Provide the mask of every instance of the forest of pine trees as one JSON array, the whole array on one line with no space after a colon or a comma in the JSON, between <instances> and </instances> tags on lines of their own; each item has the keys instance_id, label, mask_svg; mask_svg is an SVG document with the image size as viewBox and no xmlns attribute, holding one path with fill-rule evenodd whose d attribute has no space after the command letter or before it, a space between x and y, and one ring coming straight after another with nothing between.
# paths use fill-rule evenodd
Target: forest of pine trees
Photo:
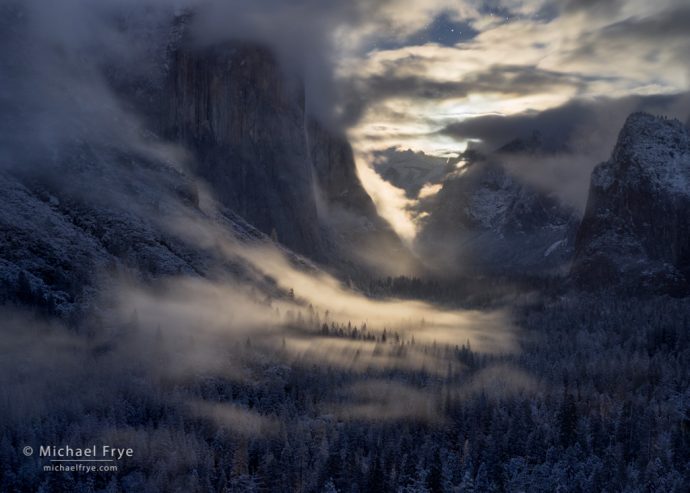
<instances>
[{"instance_id":1,"label":"forest of pine trees","mask_svg":"<svg viewBox=\"0 0 690 493\"><path fill-rule=\"evenodd\" d=\"M28 379L38 379L43 354L28 352L23 360L1 363L0 416L0 491L81 492L433 492L579 492L610 491L641 492L686 492L690 479L690 308L686 301L662 298L643 301L607 295L570 295L517 307L514 318L521 331L519 352L492 356L475 352L469 344L451 346L416 343L393 331L373 331L358 323L336 324L311 310L294 318L312 337L354 340L388 348L405 347L438 355L449 367L440 372L425 368L341 368L282 357L282 347L267 350L251 337L237 347L249 378L238 378L219 369L173 377L150 371L165 357L174 368L176 353L161 355L153 348L142 363L123 362L112 357L118 350L107 347L66 348L65 366L76 365L62 376L40 375L47 382L35 396L22 388ZM16 453L25 444L99 443L107 439L135 448L135 456L123 463L118 472L87 475L42 472L43 461ZM376 380L390 386L403 385L427 397L423 414L405 414L409 401L389 401L391 414L378 416L339 413L357 404L359 398L341 390ZM229 418L195 411L191 401L234 410ZM252 416L244 428L236 426L244 415ZM136 331L120 334L121 339L136 337Z\"/></svg>"}]
</instances>

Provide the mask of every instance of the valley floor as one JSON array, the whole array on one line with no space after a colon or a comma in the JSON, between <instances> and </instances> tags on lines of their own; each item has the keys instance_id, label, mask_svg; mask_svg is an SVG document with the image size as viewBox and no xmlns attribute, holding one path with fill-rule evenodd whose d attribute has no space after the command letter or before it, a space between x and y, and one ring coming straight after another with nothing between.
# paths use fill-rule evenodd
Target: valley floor
<instances>
[{"instance_id":1,"label":"valley floor","mask_svg":"<svg viewBox=\"0 0 690 493\"><path fill-rule=\"evenodd\" d=\"M211 491L380 492L524 491L535 492L655 491L682 492L690 482L690 311L687 301L664 298L641 300L573 295L514 310L521 348L512 354L484 355L465 345L424 344L340 325L314 327L305 320L292 329L295 336L277 347L251 338L216 349L226 356L210 367L184 357L206 343L198 340L168 341L163 331L147 336L133 323L106 341L33 320L4 325L2 341L0 400L0 491L83 492L207 492ZM19 453L24 445L82 445L106 443L134 448L133 457L118 462L118 472L86 473L43 472L44 459ZM317 347L333 358L316 361L304 353L289 351L293 339L331 342ZM421 365L382 365L376 362L378 358L414 359L426 355ZM345 366L336 356L349 353L339 343L357 347ZM140 359L126 356L146 347Z\"/></svg>"}]
</instances>

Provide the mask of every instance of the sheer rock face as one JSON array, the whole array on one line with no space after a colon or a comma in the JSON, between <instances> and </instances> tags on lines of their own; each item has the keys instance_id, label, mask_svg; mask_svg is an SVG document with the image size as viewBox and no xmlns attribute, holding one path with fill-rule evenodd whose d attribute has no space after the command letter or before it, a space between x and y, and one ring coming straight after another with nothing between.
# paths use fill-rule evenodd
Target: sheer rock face
<instances>
[{"instance_id":1,"label":"sheer rock face","mask_svg":"<svg viewBox=\"0 0 690 493\"><path fill-rule=\"evenodd\" d=\"M562 205L556 198L525 184L509 173L497 162L482 160L468 164L465 168L446 179L442 188L432 202L429 216L425 222L419 242L429 258L436 258L445 271L466 274L513 275L537 275L561 271L570 262L577 223L577 217L574 211Z\"/></svg>"},{"instance_id":2,"label":"sheer rock face","mask_svg":"<svg viewBox=\"0 0 690 493\"><path fill-rule=\"evenodd\" d=\"M388 223L379 216L373 201L364 188L358 176L353 150L346 138L327 129L314 120L309 120L308 128L309 149L318 190L319 203L321 215L329 225L339 243L346 245L355 250L366 248L376 242L379 250L390 249L392 254L396 252L400 254L404 249L401 242Z\"/></svg>"},{"instance_id":3,"label":"sheer rock face","mask_svg":"<svg viewBox=\"0 0 690 493\"><path fill-rule=\"evenodd\" d=\"M375 206L358 177L352 148L345 137L327 128L306 114L303 81L282 68L269 51L259 46L239 42L199 48L190 47L183 41L173 50L164 102L168 110L162 124L165 137L183 145L193 156L195 174L204 179L220 202L266 234L275 232L279 241L291 249L321 262L348 269L363 260L361 251L372 247L391 248L401 254L407 250L388 224L378 214Z\"/></svg>"},{"instance_id":4,"label":"sheer rock face","mask_svg":"<svg viewBox=\"0 0 690 493\"><path fill-rule=\"evenodd\" d=\"M3 120L19 131L2 136L17 148L0 156L0 301L33 305L68 318L85 313L102 298L110 275L149 279L171 276L231 275L234 279L254 278L240 259L229 261L210 246L191 237L181 224L208 224L239 240L267 242L273 230L282 244L322 262L344 268L350 267L344 252L353 250L351 231L361 232L361 238L374 238L377 231L390 231L358 180L350 144L306 118L302 81L283 70L269 51L254 45L231 43L199 49L184 45L183 23L173 28L164 25L150 33L153 55L145 60L146 74L129 72L127 65L104 62L104 75L119 103L139 116L141 140L134 144L101 131L62 141L47 152L41 147L33 152L32 134L20 131L29 116L2 99ZM177 153L158 152L172 142L187 150L192 169L180 165ZM209 196L196 188L200 176L213 193ZM335 210L354 220L344 227Z\"/></svg>"},{"instance_id":5,"label":"sheer rock face","mask_svg":"<svg viewBox=\"0 0 690 493\"><path fill-rule=\"evenodd\" d=\"M359 248L359 242L366 236L382 234L403 248L389 225L377 214L376 207L359 180L352 149L346 138L328 129L306 115L303 81L283 70L269 51L259 46L240 43L228 43L214 47L192 48L183 44L173 52L165 103L169 111L163 123L164 135L193 152L196 173L207 182L220 202L237 213L266 234L276 232L278 240L291 249L321 261L333 262L335 256L349 256L346 250ZM366 237L367 244L375 240Z\"/></svg>"},{"instance_id":6,"label":"sheer rock face","mask_svg":"<svg viewBox=\"0 0 690 493\"><path fill-rule=\"evenodd\" d=\"M333 133L311 118L307 126L310 157L313 163L315 175L320 191L328 206L338 206L344 209L366 217L379 219L376 208L372 200L363 187L357 173L353 150L346 138Z\"/></svg>"},{"instance_id":7,"label":"sheer rock face","mask_svg":"<svg viewBox=\"0 0 690 493\"><path fill-rule=\"evenodd\" d=\"M287 75L268 51L258 47L236 43L200 49L181 47L174 52L167 93L168 116L163 123L166 136L183 145L194 154L196 165L195 172L208 183L219 201L245 218L263 232L270 234L275 230L281 243L301 253L317 256L323 249L314 194L315 183L307 145L303 88L300 81Z\"/></svg>"},{"instance_id":8,"label":"sheer rock face","mask_svg":"<svg viewBox=\"0 0 690 493\"><path fill-rule=\"evenodd\" d=\"M323 126L311 119L307 127L310 153L316 179L318 202L320 214L331 234L337 253L344 261L348 275L353 278L361 277L367 279L372 275L382 276L408 274L416 274L424 270L421 263L401 240L390 224L379 215L373 200L368 194L359 178L353 150L346 137Z\"/></svg>"},{"instance_id":9,"label":"sheer rock face","mask_svg":"<svg viewBox=\"0 0 690 493\"><path fill-rule=\"evenodd\" d=\"M587 209L577 236L576 254L571 274L582 287L618 287L633 292L657 292L673 294L683 294L689 292L690 270L690 136L687 128L679 121L665 119L642 113L635 113L629 117L620 133L618 141L610 160L599 165L592 174Z\"/></svg>"}]
</instances>

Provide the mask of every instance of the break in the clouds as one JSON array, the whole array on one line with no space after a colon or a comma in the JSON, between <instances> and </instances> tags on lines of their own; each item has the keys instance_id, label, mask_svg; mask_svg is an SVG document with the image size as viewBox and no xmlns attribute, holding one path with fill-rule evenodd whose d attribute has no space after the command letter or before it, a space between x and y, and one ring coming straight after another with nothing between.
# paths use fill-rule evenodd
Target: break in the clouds
<instances>
[{"instance_id":1,"label":"break in the clouds","mask_svg":"<svg viewBox=\"0 0 690 493\"><path fill-rule=\"evenodd\" d=\"M305 74L307 105L321 119L347 130L357 152L361 178L383 214L404 238L413 238L416 228L408 209L414 206L409 197L371 170L376 153L389 148L409 149L437 157L454 158L472 141L491 149L536 130L552 143L545 144L569 150L567 154L543 159L541 168L518 169L537 185L547 187L575 206L583 206L590 169L609 154L617 131L628 112L639 109L655 110L685 119L686 99L679 97L680 105L664 104L663 98L688 92L690 37L685 29L690 19L690 7L685 0L663 0L653 3L640 0L581 1L577 0L400 0L333 2L319 0L261 1L217 0L200 4L187 0L186 4L203 5L196 28L201 38L243 37L270 45L286 66Z\"/></svg>"},{"instance_id":2,"label":"break in the clouds","mask_svg":"<svg viewBox=\"0 0 690 493\"><path fill-rule=\"evenodd\" d=\"M352 127L352 134L361 148L373 150L396 145L438 155L451 155L459 151L469 136L457 135L452 139L436 130L451 124L486 114L507 115L545 110L576 101L586 101L598 97L623 98L633 95L673 94L688 90L688 66L686 54L690 46L690 40L685 27L690 16L690 7L684 2L669 0L652 4L634 1L582 2L466 2L456 9L448 8L428 18L429 35L423 44L416 33L407 44L389 48L385 44L374 44L370 51L341 60L340 69L344 113ZM467 37L455 36L451 44L435 32L445 24L445 29L466 31ZM452 24L438 20L454 19Z\"/></svg>"},{"instance_id":3,"label":"break in the clouds","mask_svg":"<svg viewBox=\"0 0 690 493\"><path fill-rule=\"evenodd\" d=\"M492 114L450 123L438 133L457 139L470 139L486 152L502 148L517 140L528 141L537 137L539 149L534 149L526 155L514 155L502 161L511 171L533 185L555 194L563 202L580 210L584 210L591 173L595 166L610 156L619 131L628 115L633 112L642 111L670 116L684 121L690 114L690 93L681 94L642 96L636 95L619 98L607 98L575 99L555 108L551 108L541 111L527 111L512 115Z\"/></svg>"},{"instance_id":4,"label":"break in the clouds","mask_svg":"<svg viewBox=\"0 0 690 493\"><path fill-rule=\"evenodd\" d=\"M542 158L541 166L515 169L537 185L548 188L576 207L584 205L589 174L596 164L609 156L616 134L629 111L645 109L687 120L690 111L685 94L690 88L690 36L686 30L690 17L690 5L685 0L664 0L652 3L639 0L580 1L575 0L469 1L452 3L431 2L424 13L410 5L401 6L398 16L390 15L377 32L365 28L356 49L341 51L336 63L339 116L360 154L374 165L372 156L387 148L408 149L436 157L455 158L471 142L492 151L511 140L539 130L544 137L546 146L567 152ZM377 189L380 198L391 197L390 203L378 203L381 208L411 207L411 203L399 200L403 192L369 174L364 184ZM412 214L397 211L398 229L415 230ZM409 21L411 10L421 19L421 27Z\"/></svg>"},{"instance_id":5,"label":"break in the clouds","mask_svg":"<svg viewBox=\"0 0 690 493\"><path fill-rule=\"evenodd\" d=\"M690 37L686 28L690 19L690 5L684 0L663 0L652 3L640 0L577 1L573 0L358 0L343 2L316 0L142 0L103 1L67 0L58 7L48 0L6 1L26 7L19 18L16 9L3 7L2 39L12 41L8 32L27 26L40 49L12 59L27 67L46 65L29 63L32 57L65 62L44 47L75 55L68 86L96 87L87 71L107 58L125 60L129 67L145 67L152 48L145 38L123 33L112 19L136 5L137 24L156 24L181 11L195 11L195 32L199 42L215 42L225 39L246 39L270 46L288 68L303 74L307 88L307 104L322 118L348 128L359 150L368 152L396 146L437 155L451 155L462 149L466 140L437 130L482 114L512 115L528 111L541 111L588 98L681 93L688 89ZM13 52L27 47L12 47Z\"/></svg>"},{"instance_id":6,"label":"break in the clouds","mask_svg":"<svg viewBox=\"0 0 690 493\"><path fill-rule=\"evenodd\" d=\"M686 0L661 0L653 3L641 0L396 0L335 2L323 0L103 0L66 0L58 7L49 0L6 1L1 4L0 37L7 49L0 58L2 85L11 88L0 95L3 113L15 116L0 120L4 156L18 146L23 135L35 135L44 148L54 149L55 143L93 133L131 145L141 140L136 110L116 98L100 70L107 64L110 75L123 65L147 78L146 70L166 46L151 44L146 26L166 25L179 12L194 11L194 33L199 43L242 39L269 46L287 69L303 75L308 109L325 123L346 129L360 159L360 174L382 213L405 238L414 236L415 226L407 211L411 199L371 170L376 153L389 148L408 149L436 157L456 157L470 141L481 141L485 147L506 142L549 121L548 132L562 139L573 134L573 121L551 118L558 107L566 114L606 97L614 108L627 108L630 98L649 98L686 93L690 88L689 37L690 7ZM562 166L584 177L612 141L600 139L595 151L579 155ZM591 122L611 126L591 128L591 136L612 135L625 117L616 110L614 118L594 118ZM116 19L133 11L140 29L124 33ZM31 40L30 44L16 44L16 39ZM583 200L572 191L571 202ZM57 123L51 115L67 115ZM28 36L16 36L17 30L26 30ZM580 189L581 179L572 189Z\"/></svg>"}]
</instances>

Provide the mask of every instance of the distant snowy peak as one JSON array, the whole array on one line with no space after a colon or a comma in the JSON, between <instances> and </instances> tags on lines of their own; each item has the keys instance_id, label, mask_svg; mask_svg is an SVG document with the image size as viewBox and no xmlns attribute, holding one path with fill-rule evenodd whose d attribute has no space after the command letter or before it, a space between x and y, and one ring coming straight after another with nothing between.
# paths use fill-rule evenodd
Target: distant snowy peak
<instances>
[{"instance_id":1,"label":"distant snowy peak","mask_svg":"<svg viewBox=\"0 0 690 493\"><path fill-rule=\"evenodd\" d=\"M610 162L619 163L618 174L623 173L629 182L644 182L671 192L690 195L690 135L686 126L680 121L638 112L629 116L622 129ZM595 175L600 186L605 187L612 182L613 177L609 175L609 171L605 167Z\"/></svg>"},{"instance_id":2,"label":"distant snowy peak","mask_svg":"<svg viewBox=\"0 0 690 493\"><path fill-rule=\"evenodd\" d=\"M458 158L443 158L409 150L402 151L392 148L375 153L374 168L381 177L396 187L404 190L409 198L413 199L418 197L425 185L432 185L441 183L448 173L455 170Z\"/></svg>"},{"instance_id":3,"label":"distant snowy peak","mask_svg":"<svg viewBox=\"0 0 690 493\"><path fill-rule=\"evenodd\" d=\"M443 187L428 205L428 215L424 220L418 240L418 247L437 263L439 269L447 273L494 275L532 275L558 273L571 261L577 221L575 212L550 195L523 182L497 162L490 160L471 160L469 164L460 172L450 176L443 182Z\"/></svg>"}]
</instances>

